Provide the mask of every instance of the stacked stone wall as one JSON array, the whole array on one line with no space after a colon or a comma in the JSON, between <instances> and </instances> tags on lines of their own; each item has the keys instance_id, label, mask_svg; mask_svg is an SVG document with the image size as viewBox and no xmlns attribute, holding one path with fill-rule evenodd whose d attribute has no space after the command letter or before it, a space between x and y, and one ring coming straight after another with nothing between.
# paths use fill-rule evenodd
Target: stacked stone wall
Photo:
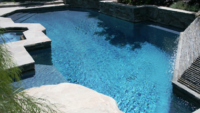
<instances>
[{"instance_id":1,"label":"stacked stone wall","mask_svg":"<svg viewBox=\"0 0 200 113\"><path fill-rule=\"evenodd\" d=\"M195 12L191 12L174 9L169 8L165 7L151 6L147 5L141 6L135 6L127 5L119 3L111 2L103 2L103 1L99 3L99 8L101 13L107 14L118 18L132 22L148 21L152 21L168 25L184 29L188 27L192 21L196 18L195 14L196 14Z\"/></svg>"},{"instance_id":2,"label":"stacked stone wall","mask_svg":"<svg viewBox=\"0 0 200 113\"><path fill-rule=\"evenodd\" d=\"M65 5L66 4L70 4L70 7L74 7L87 8L91 8L98 9L99 7L99 0L64 0Z\"/></svg>"}]
</instances>

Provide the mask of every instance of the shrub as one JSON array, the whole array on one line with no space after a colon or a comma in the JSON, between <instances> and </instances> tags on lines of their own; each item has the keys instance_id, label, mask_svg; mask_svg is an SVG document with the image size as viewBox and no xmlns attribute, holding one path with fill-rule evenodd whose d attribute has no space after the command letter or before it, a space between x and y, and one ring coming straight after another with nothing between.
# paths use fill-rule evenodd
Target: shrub
<instances>
[{"instance_id":1,"label":"shrub","mask_svg":"<svg viewBox=\"0 0 200 113\"><path fill-rule=\"evenodd\" d=\"M188 4L191 5L200 5L200 0L182 0L183 2Z\"/></svg>"},{"instance_id":2,"label":"shrub","mask_svg":"<svg viewBox=\"0 0 200 113\"><path fill-rule=\"evenodd\" d=\"M127 4L138 5L148 4L155 5L165 5L169 3L170 4L175 0L118 0L119 3L123 3Z\"/></svg>"},{"instance_id":3,"label":"shrub","mask_svg":"<svg viewBox=\"0 0 200 113\"><path fill-rule=\"evenodd\" d=\"M167 6L172 7L170 8L184 9L182 10L195 11L195 12L199 11L200 7L199 9L200 5L200 0L178 0L180 1L174 0L116 0L120 3L135 5L142 5L147 4L152 5Z\"/></svg>"},{"instance_id":4,"label":"shrub","mask_svg":"<svg viewBox=\"0 0 200 113\"><path fill-rule=\"evenodd\" d=\"M177 1L179 2L175 2L169 7L173 8L186 10L191 11L195 11L195 12L199 11L200 7L199 9L199 5L190 5L185 2L181 1Z\"/></svg>"}]
</instances>

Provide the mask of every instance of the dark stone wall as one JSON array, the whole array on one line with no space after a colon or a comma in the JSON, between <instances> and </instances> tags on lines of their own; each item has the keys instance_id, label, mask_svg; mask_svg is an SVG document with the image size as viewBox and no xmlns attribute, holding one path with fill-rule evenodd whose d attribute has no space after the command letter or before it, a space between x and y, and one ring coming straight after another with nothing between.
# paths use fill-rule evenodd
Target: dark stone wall
<instances>
[{"instance_id":1,"label":"dark stone wall","mask_svg":"<svg viewBox=\"0 0 200 113\"><path fill-rule=\"evenodd\" d=\"M177 27L181 28L185 28L184 29L188 27L194 20L196 18L195 13L193 13L185 11L177 11L175 8L175 10L168 8L162 7L158 7L148 6L147 11L148 20L149 20L160 23L168 25Z\"/></svg>"},{"instance_id":2,"label":"dark stone wall","mask_svg":"<svg viewBox=\"0 0 200 113\"><path fill-rule=\"evenodd\" d=\"M72 7L76 7L85 8L90 8L99 9L99 0L64 0L65 5L66 4L69 4L71 8Z\"/></svg>"},{"instance_id":3,"label":"dark stone wall","mask_svg":"<svg viewBox=\"0 0 200 113\"><path fill-rule=\"evenodd\" d=\"M103 3L105 2L100 2L99 8L101 13L102 13L118 18L129 21L133 22L135 16L134 13L134 8L132 7L123 7L120 5L118 4L120 3L113 3L107 2ZM125 4L124 6L126 6Z\"/></svg>"},{"instance_id":4,"label":"dark stone wall","mask_svg":"<svg viewBox=\"0 0 200 113\"><path fill-rule=\"evenodd\" d=\"M100 12L106 14L132 22L137 22L144 21L148 20L164 24L184 29L188 27L196 17L195 15L196 13L189 12L187 11L183 11L165 7L149 6L150 5L138 6L134 6L117 3L111 2L100 2L99 6Z\"/></svg>"}]
</instances>

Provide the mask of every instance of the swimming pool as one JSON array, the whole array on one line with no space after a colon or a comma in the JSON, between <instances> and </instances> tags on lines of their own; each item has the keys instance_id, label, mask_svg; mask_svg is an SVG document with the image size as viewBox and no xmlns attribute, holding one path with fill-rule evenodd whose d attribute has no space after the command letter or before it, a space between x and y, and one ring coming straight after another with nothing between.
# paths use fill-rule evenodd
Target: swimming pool
<instances>
[{"instance_id":1,"label":"swimming pool","mask_svg":"<svg viewBox=\"0 0 200 113\"><path fill-rule=\"evenodd\" d=\"M113 97L116 101L121 111L128 113L138 112L157 113L178 112L170 105L173 105L172 100L178 100L172 93L172 86L171 82L173 71L173 65L177 46L177 42L180 30L148 22L140 23L132 23L115 18L106 15L100 14L96 11L83 9L66 9L68 10L53 11L49 12L43 11L34 12L34 11L24 13L22 12L14 14L10 16L15 22L32 23L41 23L46 28L48 37L52 39L51 52L51 62L46 64L43 61L44 56L37 59L38 54L32 54L33 57L37 58L36 63L41 62L46 65L53 65L64 77L68 82L80 84L104 94ZM181 113L190 112L192 108L183 107L184 105L177 111Z\"/></svg>"}]
</instances>

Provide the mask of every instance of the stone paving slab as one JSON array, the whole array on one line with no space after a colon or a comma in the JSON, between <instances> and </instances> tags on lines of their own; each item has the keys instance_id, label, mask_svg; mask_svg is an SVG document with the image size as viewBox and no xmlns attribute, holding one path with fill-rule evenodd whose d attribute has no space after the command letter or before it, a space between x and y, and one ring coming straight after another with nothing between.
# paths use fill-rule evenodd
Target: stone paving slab
<instances>
[{"instance_id":1,"label":"stone paving slab","mask_svg":"<svg viewBox=\"0 0 200 113\"><path fill-rule=\"evenodd\" d=\"M3 18L3 21L2 19L0 16L0 27L3 28L11 28L9 29L13 28L13 29L17 28L21 28L28 29L30 31L41 31L45 33L46 32L46 28L41 25L42 24L36 24L38 23L34 24L30 23L31 24L23 23L18 23L10 22L13 21L9 18ZM6 21L4 21L5 19L9 19ZM7 21L9 20L11 20L11 21Z\"/></svg>"},{"instance_id":2,"label":"stone paving slab","mask_svg":"<svg viewBox=\"0 0 200 113\"><path fill-rule=\"evenodd\" d=\"M25 41L26 40L20 40L22 41L10 42L12 43L7 43L7 48L11 53L11 57L12 55L13 60L16 64L16 66L22 69L22 72L25 72L30 71L35 69L34 66L35 61L33 59L26 50L23 45Z\"/></svg>"},{"instance_id":3,"label":"stone paving slab","mask_svg":"<svg viewBox=\"0 0 200 113\"><path fill-rule=\"evenodd\" d=\"M41 31L45 33L46 33L46 28L40 24L38 23L17 23L10 25L6 25L6 27L14 27L12 28L17 27L27 28L29 32L30 31Z\"/></svg>"},{"instance_id":4,"label":"stone paving slab","mask_svg":"<svg viewBox=\"0 0 200 113\"><path fill-rule=\"evenodd\" d=\"M11 18L8 18L0 17L0 23L1 27L2 27L6 26L6 24L14 24L14 23ZM0 11L1 11L1 10L0 9Z\"/></svg>"},{"instance_id":5,"label":"stone paving slab","mask_svg":"<svg viewBox=\"0 0 200 113\"><path fill-rule=\"evenodd\" d=\"M32 47L36 49L37 48L36 45L43 44L47 43L49 45L44 45L50 47L51 40L43 33L47 33L46 32L45 26L44 28L41 24L37 24L21 23L14 23L10 18L6 18L0 17L0 27L3 28L15 29L16 28L27 28L28 30L24 32L23 33L26 39L26 40L23 45L26 48L27 47L31 48ZM38 47L41 48L41 46ZM43 48L45 48L44 46Z\"/></svg>"},{"instance_id":6,"label":"stone paving slab","mask_svg":"<svg viewBox=\"0 0 200 113\"><path fill-rule=\"evenodd\" d=\"M51 47L51 41L43 32L37 31L27 31L22 33L24 34L24 35L27 41L24 43L24 47L28 50L32 50L40 48L44 48Z\"/></svg>"}]
</instances>

